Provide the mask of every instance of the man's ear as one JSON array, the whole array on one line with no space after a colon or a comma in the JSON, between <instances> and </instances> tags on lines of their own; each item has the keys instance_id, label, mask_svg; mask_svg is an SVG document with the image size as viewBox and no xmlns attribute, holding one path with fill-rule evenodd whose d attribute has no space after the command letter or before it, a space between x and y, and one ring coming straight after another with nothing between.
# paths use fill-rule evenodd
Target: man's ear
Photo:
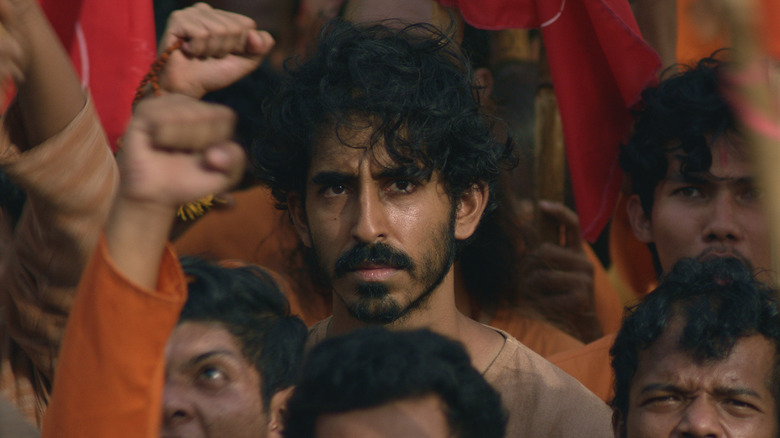
<instances>
[{"instance_id":1,"label":"man's ear","mask_svg":"<svg viewBox=\"0 0 780 438\"><path fill-rule=\"evenodd\" d=\"M268 432L268 438L283 438L283 433L284 423L287 416L287 404L295 387L291 386L276 392L271 399L268 411L269 415Z\"/></svg>"},{"instance_id":2,"label":"man's ear","mask_svg":"<svg viewBox=\"0 0 780 438\"><path fill-rule=\"evenodd\" d=\"M646 243L651 243L654 241L650 218L648 218L643 209L638 194L632 194L627 200L626 205L626 209L629 221L635 236L639 241Z\"/></svg>"},{"instance_id":3,"label":"man's ear","mask_svg":"<svg viewBox=\"0 0 780 438\"><path fill-rule=\"evenodd\" d=\"M494 82L492 74L490 70L481 66L480 68L475 69L474 73L475 81L478 87L480 101L483 105L491 99Z\"/></svg>"},{"instance_id":4,"label":"man's ear","mask_svg":"<svg viewBox=\"0 0 780 438\"><path fill-rule=\"evenodd\" d=\"M482 215L487 205L489 197L489 189L485 184L480 182L473 185L462 194L458 202L455 220L455 238L459 240L464 240L470 237L474 232L479 224Z\"/></svg>"},{"instance_id":5,"label":"man's ear","mask_svg":"<svg viewBox=\"0 0 780 438\"><path fill-rule=\"evenodd\" d=\"M302 197L297 193L289 193L287 197L287 204L292 222L299 237L305 246L310 248L312 247L311 236L309 230L308 221Z\"/></svg>"}]
</instances>

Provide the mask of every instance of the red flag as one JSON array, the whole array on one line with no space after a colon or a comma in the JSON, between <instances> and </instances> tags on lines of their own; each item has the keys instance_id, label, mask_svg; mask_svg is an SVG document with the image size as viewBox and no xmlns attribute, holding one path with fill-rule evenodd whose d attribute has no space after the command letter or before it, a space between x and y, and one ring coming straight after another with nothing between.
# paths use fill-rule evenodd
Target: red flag
<instances>
[{"instance_id":1,"label":"red flag","mask_svg":"<svg viewBox=\"0 0 780 438\"><path fill-rule=\"evenodd\" d=\"M590 241L595 240L612 215L623 174L617 165L618 147L628 134L632 121L630 110L640 99L641 90L657 82L655 74L662 64L657 54L642 38L627 0L439 0L443 5L459 8L466 21L476 27L488 29L541 27L561 116L572 183L583 236Z\"/></svg>"},{"instance_id":2,"label":"red flag","mask_svg":"<svg viewBox=\"0 0 780 438\"><path fill-rule=\"evenodd\" d=\"M82 84L90 89L95 105L112 145L124 131L131 112L131 104L137 86L155 58L156 48L152 0L40 0L44 10L67 50L82 80Z\"/></svg>"}]
</instances>

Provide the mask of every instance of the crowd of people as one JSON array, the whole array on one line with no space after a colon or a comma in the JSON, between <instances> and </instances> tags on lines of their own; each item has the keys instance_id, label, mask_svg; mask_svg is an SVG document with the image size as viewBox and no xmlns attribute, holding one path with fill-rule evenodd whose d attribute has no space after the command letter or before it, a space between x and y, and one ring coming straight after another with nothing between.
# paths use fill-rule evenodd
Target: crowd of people
<instances>
[{"instance_id":1,"label":"crowd of people","mask_svg":"<svg viewBox=\"0 0 780 438\"><path fill-rule=\"evenodd\" d=\"M0 125L0 294L2 301L0 364L0 436L119 437L780 437L780 312L774 279L769 198L760 187L750 137L726 92L735 63L731 51L718 51L689 66L676 66L644 91L619 159L626 180L622 213L631 236L651 251L656 281L653 289L619 293L599 256L581 237L574 205L539 198L535 190L535 90L545 85L543 40L532 31L488 31L469 26L457 10L426 0L315 2L159 1L158 12L168 18L158 35L164 65L141 93L118 151L112 151L91 100L36 0L0 0L0 75L14 81L17 92ZM183 208L214 204L202 218L182 220ZM612 253L625 264L642 262L628 253Z\"/></svg>"}]
</instances>

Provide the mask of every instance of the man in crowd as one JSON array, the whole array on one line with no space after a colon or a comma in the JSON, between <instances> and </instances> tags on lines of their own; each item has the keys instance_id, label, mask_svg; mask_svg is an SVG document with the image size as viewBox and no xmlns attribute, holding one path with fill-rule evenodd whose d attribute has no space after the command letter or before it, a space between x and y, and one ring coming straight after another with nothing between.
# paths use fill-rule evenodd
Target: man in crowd
<instances>
[{"instance_id":1,"label":"man in crowd","mask_svg":"<svg viewBox=\"0 0 780 438\"><path fill-rule=\"evenodd\" d=\"M722 257L736 257L752 268L771 269L768 218L754 180L754 171L730 107L720 93L721 80L728 63L715 58L705 58L694 67L662 81L658 87L643 92L643 105L638 115L633 135L621 152L621 165L630 179L632 193L627 202L627 211L633 231L637 238L651 246L660 272L667 272L680 258L689 257L705 260ZM612 377L608 370L608 351L614 339L614 333L579 349L554 355L550 360L572 375L605 400L610 397Z\"/></svg>"},{"instance_id":2,"label":"man in crowd","mask_svg":"<svg viewBox=\"0 0 780 438\"><path fill-rule=\"evenodd\" d=\"M301 365L307 332L306 327L300 319L289 314L289 305L270 274L255 266L222 267L196 258L184 258L182 262L184 272L190 279L187 298L176 326L167 341L165 352L166 376L162 408L162 436L184 436L279 437L282 430L282 413Z\"/></svg>"},{"instance_id":3,"label":"man in crowd","mask_svg":"<svg viewBox=\"0 0 780 438\"><path fill-rule=\"evenodd\" d=\"M289 405L284 434L285 438L370 437L410 437L415 436L473 438L504 438L507 417L498 394L471 365L471 360L460 344L425 330L392 332L381 328L358 329L347 335L323 341L310 351Z\"/></svg>"},{"instance_id":4,"label":"man in crowd","mask_svg":"<svg viewBox=\"0 0 780 438\"><path fill-rule=\"evenodd\" d=\"M268 108L268 121L253 155L280 205L288 208L294 224L320 276L333 289L333 316L311 328L311 344L364 326L383 325L392 329L426 328L463 343L475 367L500 393L509 413L508 436L606 436L603 406L589 393L506 334L477 323L457 311L454 296L453 262L458 247L471 236L485 211L492 207L491 191L510 151L495 141L479 112L467 63L447 37L424 25L394 31L382 26L360 27L338 22L326 30L312 59L292 70Z\"/></svg>"},{"instance_id":5,"label":"man in crowd","mask_svg":"<svg viewBox=\"0 0 780 438\"><path fill-rule=\"evenodd\" d=\"M778 437L778 405L780 354L780 318L776 301L777 292L756 281L746 266L735 258L710 260L704 263L689 259L679 262L652 293L626 318L611 350L615 375L614 424L616 436L621 438L718 437Z\"/></svg>"}]
</instances>

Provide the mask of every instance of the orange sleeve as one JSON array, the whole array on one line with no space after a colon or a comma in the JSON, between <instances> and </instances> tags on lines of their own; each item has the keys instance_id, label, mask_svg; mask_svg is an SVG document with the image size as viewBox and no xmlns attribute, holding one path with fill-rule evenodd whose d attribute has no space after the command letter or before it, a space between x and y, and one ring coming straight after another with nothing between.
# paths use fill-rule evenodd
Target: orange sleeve
<instances>
[{"instance_id":1,"label":"orange sleeve","mask_svg":"<svg viewBox=\"0 0 780 438\"><path fill-rule=\"evenodd\" d=\"M612 370L609 351L616 337L616 333L612 333L578 349L568 351L551 356L548 360L576 379L592 392L607 403L613 395L613 384L614 374Z\"/></svg>"},{"instance_id":2,"label":"orange sleeve","mask_svg":"<svg viewBox=\"0 0 780 438\"><path fill-rule=\"evenodd\" d=\"M134 285L119 273L110 260L104 240L102 238L82 278L66 330L53 390L53 398L44 419L42 437L73 438L107 437L150 438L159 436L161 400L164 383L164 348L186 298L186 281L174 253L168 248L162 258L157 291L149 291Z\"/></svg>"},{"instance_id":3,"label":"orange sleeve","mask_svg":"<svg viewBox=\"0 0 780 438\"><path fill-rule=\"evenodd\" d=\"M593 276L594 305L597 319L602 333L610 333L615 332L620 329L623 313L623 306L617 291L610 281L604 268L600 261L589 245L583 241L583 249L594 268Z\"/></svg>"}]
</instances>

